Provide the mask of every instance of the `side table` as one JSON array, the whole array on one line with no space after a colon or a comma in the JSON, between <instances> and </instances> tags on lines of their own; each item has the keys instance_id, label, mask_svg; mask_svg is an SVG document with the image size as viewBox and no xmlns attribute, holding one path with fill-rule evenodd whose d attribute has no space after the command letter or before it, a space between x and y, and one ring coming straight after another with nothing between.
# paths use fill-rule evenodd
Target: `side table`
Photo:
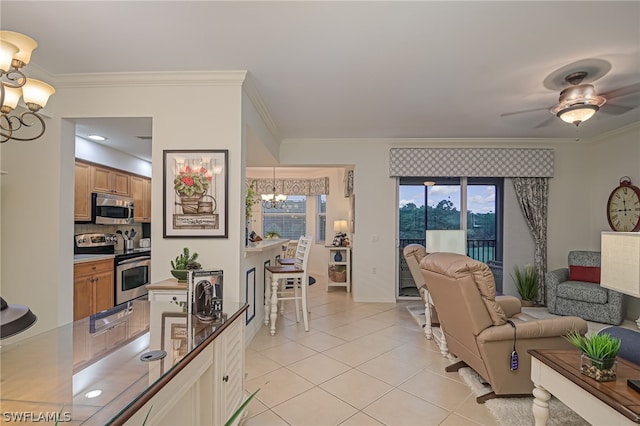
<instances>
[{"instance_id":1,"label":"side table","mask_svg":"<svg viewBox=\"0 0 640 426\"><path fill-rule=\"evenodd\" d=\"M338 286L346 288L347 292L350 292L351 288L351 247L333 246L324 246L329 248L328 268L327 281L328 288Z\"/></svg>"}]
</instances>

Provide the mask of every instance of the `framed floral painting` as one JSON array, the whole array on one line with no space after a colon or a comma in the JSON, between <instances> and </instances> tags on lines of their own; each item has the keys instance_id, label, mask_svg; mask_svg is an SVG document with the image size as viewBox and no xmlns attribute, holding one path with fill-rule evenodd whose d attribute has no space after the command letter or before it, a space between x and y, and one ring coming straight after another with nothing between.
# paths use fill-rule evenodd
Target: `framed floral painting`
<instances>
[{"instance_id":1,"label":"framed floral painting","mask_svg":"<svg viewBox=\"0 0 640 426\"><path fill-rule=\"evenodd\" d=\"M163 186L163 203L164 207L163 218L163 238L178 237L182 238L191 237L228 238L228 150L166 150L162 152L164 157L163 170L164 181Z\"/></svg>"}]
</instances>

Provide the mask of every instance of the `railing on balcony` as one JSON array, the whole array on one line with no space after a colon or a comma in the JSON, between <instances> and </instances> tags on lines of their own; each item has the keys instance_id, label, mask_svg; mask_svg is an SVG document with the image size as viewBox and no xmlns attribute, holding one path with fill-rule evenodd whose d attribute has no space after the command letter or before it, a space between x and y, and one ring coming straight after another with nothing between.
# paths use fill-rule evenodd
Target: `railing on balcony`
<instances>
[{"instance_id":1,"label":"railing on balcony","mask_svg":"<svg viewBox=\"0 0 640 426\"><path fill-rule=\"evenodd\" d=\"M492 270L496 279L496 284L499 291L502 289L502 263L495 260L495 256L496 240L485 240L467 239L467 255L474 259L487 263ZM425 245L425 239L400 239L399 254L399 269L399 297L414 297L419 295L413 279L403 255L403 248L410 244L418 244Z\"/></svg>"}]
</instances>

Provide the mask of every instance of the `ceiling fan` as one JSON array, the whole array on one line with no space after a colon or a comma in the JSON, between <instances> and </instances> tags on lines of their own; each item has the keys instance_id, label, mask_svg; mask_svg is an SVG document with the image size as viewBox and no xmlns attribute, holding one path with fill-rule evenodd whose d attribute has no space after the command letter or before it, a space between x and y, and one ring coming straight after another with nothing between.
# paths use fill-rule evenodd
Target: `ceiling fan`
<instances>
[{"instance_id":1,"label":"ceiling fan","mask_svg":"<svg viewBox=\"0 0 640 426\"><path fill-rule=\"evenodd\" d=\"M508 118L513 116L532 113L546 110L555 116L542 117L533 115L531 119L538 118L539 123L534 128L544 127L553 123L559 118L564 122L578 126L583 122L589 119L602 109L603 113L618 115L623 114L639 106L638 100L632 100L625 105L612 103L614 99L624 97L636 93L640 93L640 83L635 84L598 94L592 82L606 74L610 68L602 69L589 69L586 65L583 69L569 71L565 67L551 74L545 81L545 86L559 86L564 87L560 93L558 103L552 106L505 113L501 114L501 118ZM597 63L591 60L590 65ZM563 75L559 76L560 71Z\"/></svg>"}]
</instances>

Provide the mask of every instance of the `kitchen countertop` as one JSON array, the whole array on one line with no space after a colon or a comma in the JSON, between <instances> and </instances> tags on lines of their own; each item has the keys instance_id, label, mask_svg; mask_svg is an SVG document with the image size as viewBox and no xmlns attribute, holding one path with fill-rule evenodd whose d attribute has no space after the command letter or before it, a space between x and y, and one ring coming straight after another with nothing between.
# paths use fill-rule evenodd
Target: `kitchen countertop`
<instances>
[{"instance_id":1,"label":"kitchen countertop","mask_svg":"<svg viewBox=\"0 0 640 426\"><path fill-rule=\"evenodd\" d=\"M103 260L108 259L113 259L115 258L115 254L77 254L75 255L74 256L74 264L88 262Z\"/></svg>"},{"instance_id":2,"label":"kitchen countertop","mask_svg":"<svg viewBox=\"0 0 640 426\"><path fill-rule=\"evenodd\" d=\"M165 312L173 316L183 315L183 320L187 325L186 314L182 314L182 308L171 302L150 302L146 300L136 300L131 303L131 308L112 316L113 322L101 320L94 315L93 328L91 317L80 320L14 343L0 347L0 364L2 368L2 392L0 398L3 415L30 413L32 421L39 416L54 416L62 410L60 419L70 418L71 424L96 425L109 424L118 419L136 399L151 396L159 390L157 383L176 374L176 367L185 358L171 359L171 353L163 360L146 362L140 361L140 356L150 350L160 349L162 338L164 321L160 319ZM218 322L203 323L194 317L188 323L191 328L192 338L186 354L214 340L225 324L243 312L247 305L225 301L223 306L226 318ZM99 396L89 399L87 393L93 390L102 390ZM90 332L102 323L103 330Z\"/></svg>"},{"instance_id":3,"label":"kitchen countertop","mask_svg":"<svg viewBox=\"0 0 640 426\"><path fill-rule=\"evenodd\" d=\"M245 253L257 252L261 252L267 250L272 249L278 246L286 245L290 239L266 239L261 241L253 243L249 243L245 248Z\"/></svg>"}]
</instances>

